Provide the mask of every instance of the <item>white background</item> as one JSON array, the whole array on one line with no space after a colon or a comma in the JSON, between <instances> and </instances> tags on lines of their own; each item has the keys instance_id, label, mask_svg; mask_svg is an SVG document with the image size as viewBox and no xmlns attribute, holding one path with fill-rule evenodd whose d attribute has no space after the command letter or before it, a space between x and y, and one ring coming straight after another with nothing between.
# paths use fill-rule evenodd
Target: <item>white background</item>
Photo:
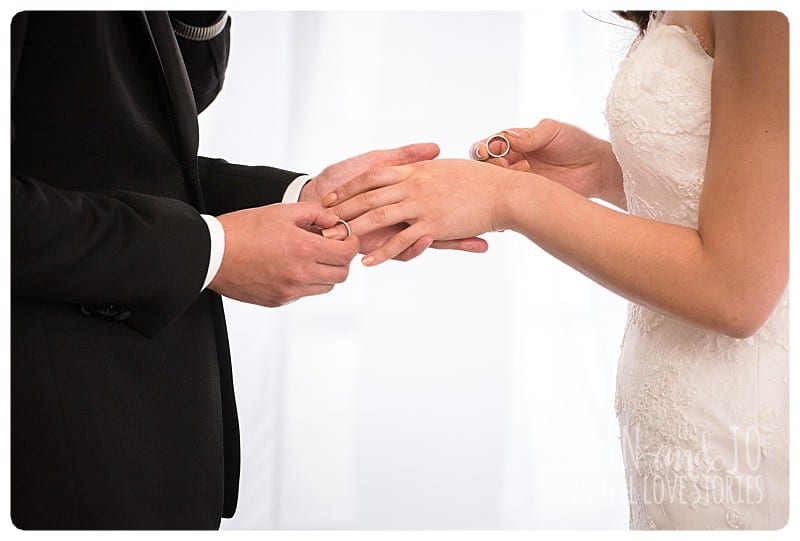
<instances>
[{"instance_id":1,"label":"white background","mask_svg":"<svg viewBox=\"0 0 800 541\"><path fill-rule=\"evenodd\" d=\"M305 299L282 309L268 310L226 301L242 434L242 479L238 513L222 528L333 529L493 529L627 528L627 502L614 407L615 368L624 325L626 303L551 257L514 232L487 235L491 250L483 255L430 251L411 263L392 262L369 270L354 262L349 281L327 296ZM504 128L533 126L543 116L569 121L605 138L604 100L617 66L636 34L632 30L600 22L581 12L233 12L231 59L224 91L201 117L201 153L239 163L273 165L313 175L330 163L367 150L423 141L437 141L444 157L466 157L470 143ZM615 24L622 22L607 11L591 13Z\"/></svg>"}]
</instances>

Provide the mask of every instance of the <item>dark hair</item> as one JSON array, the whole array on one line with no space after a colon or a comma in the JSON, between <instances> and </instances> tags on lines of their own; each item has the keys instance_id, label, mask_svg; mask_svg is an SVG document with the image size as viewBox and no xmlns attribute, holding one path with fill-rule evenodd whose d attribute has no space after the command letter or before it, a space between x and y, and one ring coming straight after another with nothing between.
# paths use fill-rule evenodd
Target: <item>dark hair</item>
<instances>
[{"instance_id":1,"label":"dark hair","mask_svg":"<svg viewBox=\"0 0 800 541\"><path fill-rule=\"evenodd\" d=\"M640 34L644 33L646 29L653 11L612 11L617 15L636 24L639 28Z\"/></svg>"}]
</instances>

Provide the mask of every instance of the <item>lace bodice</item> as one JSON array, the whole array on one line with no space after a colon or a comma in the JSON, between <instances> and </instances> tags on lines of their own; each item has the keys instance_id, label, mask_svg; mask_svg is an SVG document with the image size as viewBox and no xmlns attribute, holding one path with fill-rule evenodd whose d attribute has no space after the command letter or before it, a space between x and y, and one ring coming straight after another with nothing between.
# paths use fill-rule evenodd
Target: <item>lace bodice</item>
<instances>
[{"instance_id":1,"label":"lace bodice","mask_svg":"<svg viewBox=\"0 0 800 541\"><path fill-rule=\"evenodd\" d=\"M613 147L623 171L624 186L629 210L632 214L671 223L695 227L704 175L710 125L710 94L713 59L708 56L692 33L679 27L656 24L634 48L622 64L608 97L606 117L610 128Z\"/></svg>"},{"instance_id":2,"label":"lace bodice","mask_svg":"<svg viewBox=\"0 0 800 541\"><path fill-rule=\"evenodd\" d=\"M732 528L779 526L788 494L788 477L783 478L788 466L788 287L769 320L753 337L739 341L631 303L618 369L616 407L620 424L631 508L631 526L635 528L675 527ZM636 216L696 228L708 148L711 119L711 79L714 62L691 30L662 24L655 18L621 65L608 97L606 114L613 150L621 166L628 210ZM758 435L756 451L764 460L753 475L771 480L764 490L773 502L756 507L736 501L708 499L710 481L723 474L716 468L721 462L731 469L736 459L730 452L741 442L728 432L735 429L744 431L754 427ZM676 483L680 480L678 493L688 497L686 502L654 502L648 491L654 478ZM741 488L742 479L733 484Z\"/></svg>"}]
</instances>

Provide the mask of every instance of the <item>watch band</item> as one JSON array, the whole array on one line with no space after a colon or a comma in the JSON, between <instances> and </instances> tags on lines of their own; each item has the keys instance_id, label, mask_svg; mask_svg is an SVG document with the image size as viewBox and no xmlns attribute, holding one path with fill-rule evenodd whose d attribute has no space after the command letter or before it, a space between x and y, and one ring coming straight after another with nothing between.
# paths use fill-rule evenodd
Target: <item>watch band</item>
<instances>
[{"instance_id":1,"label":"watch band","mask_svg":"<svg viewBox=\"0 0 800 541\"><path fill-rule=\"evenodd\" d=\"M172 18L172 24L175 34L179 37L193 41L207 41L216 37L224 30L229 18L227 11L224 11L217 22L209 26L205 26L201 27L188 25L176 19Z\"/></svg>"}]
</instances>

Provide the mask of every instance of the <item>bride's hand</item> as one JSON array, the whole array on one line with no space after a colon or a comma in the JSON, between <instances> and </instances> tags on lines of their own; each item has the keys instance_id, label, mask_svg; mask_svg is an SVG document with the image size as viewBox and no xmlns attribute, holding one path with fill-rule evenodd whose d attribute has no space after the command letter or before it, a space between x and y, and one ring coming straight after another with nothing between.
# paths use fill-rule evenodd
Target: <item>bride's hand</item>
<instances>
[{"instance_id":1,"label":"bride's hand","mask_svg":"<svg viewBox=\"0 0 800 541\"><path fill-rule=\"evenodd\" d=\"M554 120L545 119L533 128L504 130L500 133L508 138L511 149L505 157L489 159L487 163L520 171L527 171L544 176L586 197L603 199L620 206L624 206L621 172L609 142L598 138L575 126ZM490 150L498 155L504 150L505 142L497 139L490 143ZM483 159L488 156L485 142L477 142L476 150Z\"/></svg>"},{"instance_id":2,"label":"bride's hand","mask_svg":"<svg viewBox=\"0 0 800 541\"><path fill-rule=\"evenodd\" d=\"M403 252L423 238L438 241L468 238L505 227L498 207L500 180L507 172L488 164L466 160L435 160L400 166L377 169L364 174L339 187L322 199L323 206L329 207L342 219L347 220L353 234L360 237L395 224L408 223L408 227L398 232L382 246L367 254L362 261L367 266L377 265ZM339 225L322 233L329 238L343 238L346 234L345 226Z\"/></svg>"}]
</instances>

